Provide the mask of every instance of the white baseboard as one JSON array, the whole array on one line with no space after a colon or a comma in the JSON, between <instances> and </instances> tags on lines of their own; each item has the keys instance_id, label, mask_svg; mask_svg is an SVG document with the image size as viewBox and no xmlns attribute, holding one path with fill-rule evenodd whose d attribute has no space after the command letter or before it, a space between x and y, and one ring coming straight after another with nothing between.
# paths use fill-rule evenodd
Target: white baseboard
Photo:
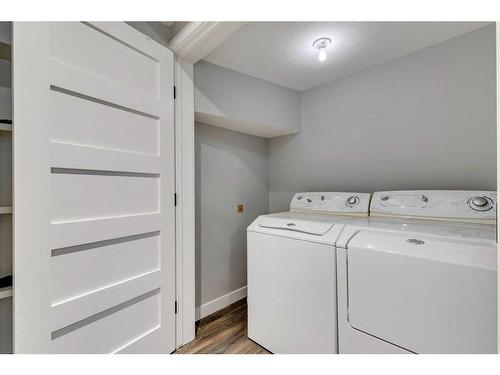
<instances>
[{"instance_id":1,"label":"white baseboard","mask_svg":"<svg viewBox=\"0 0 500 375\"><path fill-rule=\"evenodd\" d=\"M196 313L195 317L197 321L231 304L247 296L247 286L243 287L206 303L201 306L196 308Z\"/></svg>"}]
</instances>

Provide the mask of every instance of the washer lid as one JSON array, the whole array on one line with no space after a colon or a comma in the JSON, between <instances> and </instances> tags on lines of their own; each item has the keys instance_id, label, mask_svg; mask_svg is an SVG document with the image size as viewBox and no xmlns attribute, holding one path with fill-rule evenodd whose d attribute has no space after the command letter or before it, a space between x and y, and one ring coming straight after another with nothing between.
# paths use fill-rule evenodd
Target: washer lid
<instances>
[{"instance_id":1,"label":"washer lid","mask_svg":"<svg viewBox=\"0 0 500 375\"><path fill-rule=\"evenodd\" d=\"M299 232L321 236L326 234L334 225L331 223L325 222L321 222L297 219L286 218L270 217L263 217L259 224L259 227L266 228L287 230Z\"/></svg>"}]
</instances>

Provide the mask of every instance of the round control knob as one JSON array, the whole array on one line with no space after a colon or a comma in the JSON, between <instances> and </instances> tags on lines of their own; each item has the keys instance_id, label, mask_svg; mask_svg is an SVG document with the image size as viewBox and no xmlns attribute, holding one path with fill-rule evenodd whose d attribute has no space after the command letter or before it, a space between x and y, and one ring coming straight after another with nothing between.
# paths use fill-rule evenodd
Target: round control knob
<instances>
[{"instance_id":1,"label":"round control knob","mask_svg":"<svg viewBox=\"0 0 500 375\"><path fill-rule=\"evenodd\" d=\"M477 197L472 197L468 202L470 208L476 211L486 211L490 210L493 206L493 205L492 201L488 198L480 196L475 196Z\"/></svg>"},{"instance_id":2,"label":"round control knob","mask_svg":"<svg viewBox=\"0 0 500 375\"><path fill-rule=\"evenodd\" d=\"M486 198L482 197L473 197L471 201L472 205L480 207L483 207L487 205L488 204L488 200Z\"/></svg>"},{"instance_id":3,"label":"round control knob","mask_svg":"<svg viewBox=\"0 0 500 375\"><path fill-rule=\"evenodd\" d=\"M354 205L358 203L359 198L354 196L352 196L347 199L348 206L349 205Z\"/></svg>"}]
</instances>

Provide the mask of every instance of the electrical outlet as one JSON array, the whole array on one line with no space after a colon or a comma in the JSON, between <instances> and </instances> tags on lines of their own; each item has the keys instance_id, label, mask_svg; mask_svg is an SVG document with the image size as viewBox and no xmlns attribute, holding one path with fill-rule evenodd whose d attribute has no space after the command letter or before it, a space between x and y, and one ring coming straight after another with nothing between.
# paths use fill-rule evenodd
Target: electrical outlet
<instances>
[{"instance_id":1,"label":"electrical outlet","mask_svg":"<svg viewBox=\"0 0 500 375\"><path fill-rule=\"evenodd\" d=\"M237 213L243 213L244 211L244 205L242 204L238 204L237 207Z\"/></svg>"}]
</instances>

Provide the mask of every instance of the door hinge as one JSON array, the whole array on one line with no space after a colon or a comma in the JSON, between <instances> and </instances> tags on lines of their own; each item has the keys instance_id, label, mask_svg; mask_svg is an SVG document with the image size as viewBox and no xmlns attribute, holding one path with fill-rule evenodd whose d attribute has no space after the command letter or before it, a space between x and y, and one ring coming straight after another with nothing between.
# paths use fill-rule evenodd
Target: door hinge
<instances>
[{"instance_id":1,"label":"door hinge","mask_svg":"<svg viewBox=\"0 0 500 375\"><path fill-rule=\"evenodd\" d=\"M173 89L174 99L176 99L176 88L175 84Z\"/></svg>"},{"instance_id":2,"label":"door hinge","mask_svg":"<svg viewBox=\"0 0 500 375\"><path fill-rule=\"evenodd\" d=\"M178 310L177 305L177 301L175 301L174 306L175 314L177 314Z\"/></svg>"},{"instance_id":3,"label":"door hinge","mask_svg":"<svg viewBox=\"0 0 500 375\"><path fill-rule=\"evenodd\" d=\"M177 206L177 195L178 194L174 193L174 206Z\"/></svg>"}]
</instances>

